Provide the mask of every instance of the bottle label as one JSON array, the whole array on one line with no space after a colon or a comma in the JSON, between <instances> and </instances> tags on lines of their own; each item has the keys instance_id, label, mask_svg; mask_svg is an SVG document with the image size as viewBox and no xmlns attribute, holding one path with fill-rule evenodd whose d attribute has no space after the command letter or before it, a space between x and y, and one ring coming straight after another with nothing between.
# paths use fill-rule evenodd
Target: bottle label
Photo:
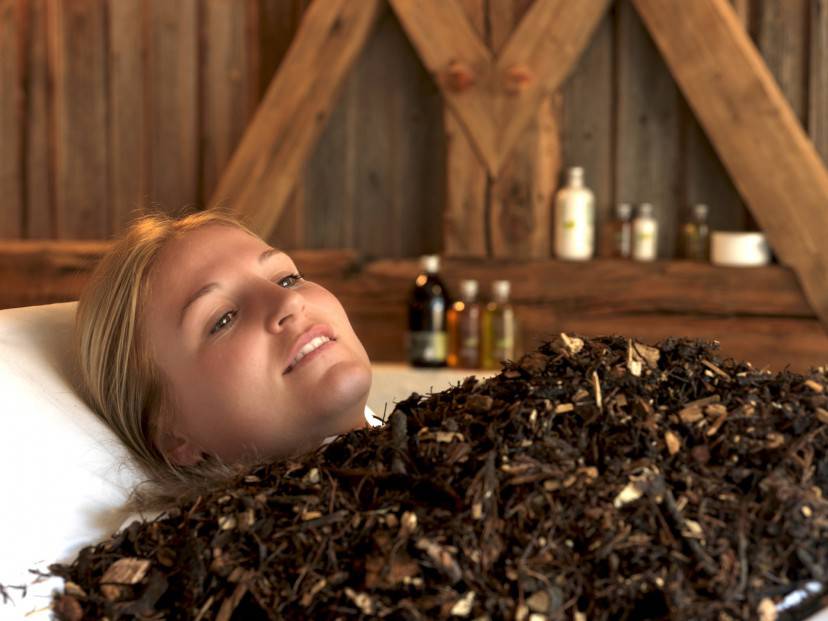
<instances>
[{"instance_id":1,"label":"bottle label","mask_svg":"<svg viewBox=\"0 0 828 621\"><path fill-rule=\"evenodd\" d=\"M423 332L410 332L408 335L408 348L410 360L418 360L428 362L445 362L447 357L447 333L442 331L438 332L425 331Z\"/></svg>"}]
</instances>

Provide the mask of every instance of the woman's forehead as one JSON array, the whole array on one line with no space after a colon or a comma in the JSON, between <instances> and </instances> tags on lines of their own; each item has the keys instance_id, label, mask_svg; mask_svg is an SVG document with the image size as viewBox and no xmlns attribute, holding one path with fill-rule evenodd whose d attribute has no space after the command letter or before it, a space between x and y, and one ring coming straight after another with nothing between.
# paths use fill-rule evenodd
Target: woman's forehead
<instances>
[{"instance_id":1,"label":"woman's forehead","mask_svg":"<svg viewBox=\"0 0 828 621\"><path fill-rule=\"evenodd\" d=\"M221 272L235 265L252 265L255 269L255 264L274 254L287 257L281 250L274 249L261 239L235 227L224 225L207 225L180 234L169 241L161 251L149 279L155 286L151 287L155 294L151 294L149 298L156 298L156 302L178 304L178 298L185 298L192 293L189 289L201 287L219 276ZM157 295L161 291L160 301Z\"/></svg>"}]
</instances>

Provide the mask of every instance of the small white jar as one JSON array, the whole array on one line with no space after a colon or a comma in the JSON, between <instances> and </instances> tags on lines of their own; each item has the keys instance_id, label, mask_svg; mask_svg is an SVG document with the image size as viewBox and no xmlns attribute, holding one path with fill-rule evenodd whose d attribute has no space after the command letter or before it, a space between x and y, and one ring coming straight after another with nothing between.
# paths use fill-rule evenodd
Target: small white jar
<instances>
[{"instance_id":1,"label":"small white jar","mask_svg":"<svg viewBox=\"0 0 828 621\"><path fill-rule=\"evenodd\" d=\"M714 231L711 235L711 262L716 265L725 266L743 267L767 265L770 261L770 250L765 235L760 232L746 232Z\"/></svg>"}]
</instances>

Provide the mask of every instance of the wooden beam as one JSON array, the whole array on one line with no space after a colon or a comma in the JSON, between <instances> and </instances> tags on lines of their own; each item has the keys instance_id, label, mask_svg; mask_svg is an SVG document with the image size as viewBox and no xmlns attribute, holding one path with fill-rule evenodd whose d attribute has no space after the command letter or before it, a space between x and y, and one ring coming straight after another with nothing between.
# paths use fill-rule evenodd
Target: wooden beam
<instances>
[{"instance_id":1,"label":"wooden beam","mask_svg":"<svg viewBox=\"0 0 828 621\"><path fill-rule=\"evenodd\" d=\"M423 63L432 75L447 102L464 128L471 143L491 173L495 175L499 158L493 124L492 95L498 87L493 70L494 56L472 25L457 2L434 2L430 0L390 0L391 5Z\"/></svg>"},{"instance_id":2,"label":"wooden beam","mask_svg":"<svg viewBox=\"0 0 828 621\"><path fill-rule=\"evenodd\" d=\"M609 6L611 0L592 0L588 2L573 2L566 0L535 1L523 18L497 59L497 69L501 82L512 70L527 67L533 75L524 88L516 93L502 87L493 93L499 163L505 159L532 118L536 113L544 97L557 91L575 65Z\"/></svg>"},{"instance_id":3,"label":"wooden beam","mask_svg":"<svg viewBox=\"0 0 828 621\"><path fill-rule=\"evenodd\" d=\"M828 171L727 0L696 0L692 2L666 3L661 0L633 0L684 94L739 190L781 261L795 270L809 301L824 325L828 327L828 246L825 242L828 229Z\"/></svg>"},{"instance_id":4,"label":"wooden beam","mask_svg":"<svg viewBox=\"0 0 828 621\"><path fill-rule=\"evenodd\" d=\"M383 5L382 0L315 0L306 12L301 26L283 62L274 78L221 179L208 206L214 207L227 203L255 231L263 237L269 236L289 199L303 167L333 107L340 85L366 41Z\"/></svg>"},{"instance_id":5,"label":"wooden beam","mask_svg":"<svg viewBox=\"0 0 828 621\"><path fill-rule=\"evenodd\" d=\"M456 2L433 2L429 0L389 0L413 44L469 136L491 176L497 176L503 163L538 109L542 98L557 90L574 65L609 4L609 0L596 0L592 2L569 2L562 0L535 2L523 18L497 58L476 33Z\"/></svg>"},{"instance_id":6,"label":"wooden beam","mask_svg":"<svg viewBox=\"0 0 828 621\"><path fill-rule=\"evenodd\" d=\"M443 116L446 145L446 202L443 213L443 253L447 256L514 258L548 258L550 254L552 196L556 187L561 163L560 132L560 95L551 93L543 98L495 178L489 175L485 163L478 157L470 140L453 110L446 103ZM502 48L522 19L528 7L525 0L502 0L490 3L479 0L464 0L458 3L475 32L493 53Z\"/></svg>"},{"instance_id":7,"label":"wooden beam","mask_svg":"<svg viewBox=\"0 0 828 621\"><path fill-rule=\"evenodd\" d=\"M0 212L0 237L15 238L22 234L24 196L22 184L23 174L21 164L23 132L21 107L23 91L20 70L21 64L20 53L22 46L18 38L22 23L21 4L15 0L0 0L0 92L4 94L0 98L0 196L3 196L3 206Z\"/></svg>"}]
</instances>

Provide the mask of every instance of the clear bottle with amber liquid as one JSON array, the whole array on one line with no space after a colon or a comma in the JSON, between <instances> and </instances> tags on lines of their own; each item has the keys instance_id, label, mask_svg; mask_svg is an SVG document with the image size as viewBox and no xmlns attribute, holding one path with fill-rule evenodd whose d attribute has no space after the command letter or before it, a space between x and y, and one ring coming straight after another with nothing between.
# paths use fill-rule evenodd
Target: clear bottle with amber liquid
<instances>
[{"instance_id":1,"label":"clear bottle with amber liquid","mask_svg":"<svg viewBox=\"0 0 828 621\"><path fill-rule=\"evenodd\" d=\"M449 349L447 361L449 367L475 369L480 367L480 333L481 307L477 299L478 291L478 282L472 279L460 280L460 299L452 304L447 314L447 320L449 339Z\"/></svg>"},{"instance_id":2,"label":"clear bottle with amber liquid","mask_svg":"<svg viewBox=\"0 0 828 621\"><path fill-rule=\"evenodd\" d=\"M506 280L497 280L492 283L492 298L483 311L481 327L481 369L500 369L502 360L515 360L516 320L514 310L509 300L510 292L510 282Z\"/></svg>"},{"instance_id":3,"label":"clear bottle with amber liquid","mask_svg":"<svg viewBox=\"0 0 828 621\"><path fill-rule=\"evenodd\" d=\"M693 206L689 220L683 224L681 235L681 258L693 261L708 261L710 250L710 228L708 222L708 206L700 203Z\"/></svg>"},{"instance_id":4,"label":"clear bottle with amber liquid","mask_svg":"<svg viewBox=\"0 0 828 621\"><path fill-rule=\"evenodd\" d=\"M632 252L632 218L633 212L632 205L628 203L619 203L615 208L614 216L608 223L606 227L602 246L603 250L602 256L619 259L630 259Z\"/></svg>"},{"instance_id":5,"label":"clear bottle with amber liquid","mask_svg":"<svg viewBox=\"0 0 828 621\"><path fill-rule=\"evenodd\" d=\"M409 364L418 367L445 367L447 362L448 340L446 316L450 297L446 287L439 275L440 259L438 255L426 255L420 258L421 273L417 276L414 287L409 297L408 314L407 350Z\"/></svg>"}]
</instances>

